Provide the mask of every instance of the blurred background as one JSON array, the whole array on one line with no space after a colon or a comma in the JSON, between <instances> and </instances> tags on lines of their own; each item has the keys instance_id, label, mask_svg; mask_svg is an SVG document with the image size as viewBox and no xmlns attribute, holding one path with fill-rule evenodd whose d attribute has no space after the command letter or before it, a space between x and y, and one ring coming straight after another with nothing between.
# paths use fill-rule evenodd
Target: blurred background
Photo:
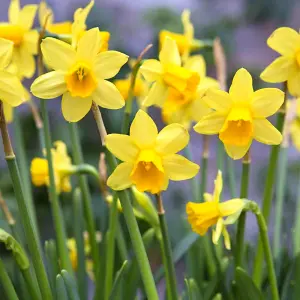
<instances>
[{"instance_id":1,"label":"blurred background","mask_svg":"<svg viewBox=\"0 0 300 300\"><path fill-rule=\"evenodd\" d=\"M228 85L233 75L239 67L246 67L253 75L255 90L267 85L259 79L260 72L278 55L266 46L266 40L275 29L282 26L288 26L296 29L300 28L300 2L296 0L180 0L141 0L137 1L125 0L95 0L95 4L88 18L88 27L100 26L100 30L111 32L110 48L121 51L135 58L147 44L153 43L153 47L145 57L156 57L158 52L158 34L160 30L165 29L179 33L183 32L180 16L184 8L191 9L191 19L194 25L196 38L209 39L220 37L226 52L228 67ZM170 231L174 244L180 240L188 229L185 224L185 204L192 196L190 182L170 184L170 189L164 195ZM249 198L256 201L261 201L265 180L266 169L270 148L254 142L251 151L252 164L251 169ZM290 223L294 217L293 213L296 190L296 180L299 169L299 155L292 146L289 151L289 162L284 225L287 233L291 229ZM95 125L91 113L79 123L84 154L86 162L97 166L100 148ZM39 223L44 239L53 237L53 229L46 188L33 188ZM37 134L28 106L20 107L22 114L22 122L27 154L30 162L33 157L41 154L39 150ZM68 130L60 112L60 100L50 101L48 105L51 112L52 140L64 140L70 146ZM74 11L79 7L86 6L88 0L47 0L48 5L53 8L56 21L72 20ZM13 213L17 218L17 213L10 179L7 171L2 149L0 149L0 188ZM103 228L106 223L107 209L98 193L97 183L90 180L98 228ZM104 116L109 132L120 132L123 111L104 112ZM216 174L216 140L214 136L210 146L208 192L212 191L214 178ZM200 163L202 148L201 137L191 130L192 155L195 162ZM71 195L62 194L61 198L68 229L72 226L72 218L70 206ZM205 56L208 66L208 75L215 76L212 52L207 49L200 52ZM249 239L254 239L257 231L255 221L248 217L246 233ZM6 21L9 0L1 0L0 21ZM238 196L241 170L241 161L234 162L237 187L236 195ZM159 109L149 109L160 129L163 125ZM229 191L225 162L224 171L225 180L223 200L229 199ZM123 78L129 71L129 67L123 67L118 77ZM20 0L21 4L40 3L36 0ZM0 227L7 228L5 221L0 216ZM14 136L13 124L10 132ZM141 224L142 229L148 225ZM69 146L70 155L73 151ZM180 218L184 222L177 222Z\"/></svg>"}]
</instances>

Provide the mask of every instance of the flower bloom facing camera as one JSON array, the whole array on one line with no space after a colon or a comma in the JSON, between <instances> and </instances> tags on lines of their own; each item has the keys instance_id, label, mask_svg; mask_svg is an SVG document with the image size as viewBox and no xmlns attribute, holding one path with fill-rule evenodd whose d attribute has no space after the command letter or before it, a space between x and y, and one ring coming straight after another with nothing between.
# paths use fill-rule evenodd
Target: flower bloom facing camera
<instances>
[{"instance_id":1,"label":"flower bloom facing camera","mask_svg":"<svg viewBox=\"0 0 300 300\"><path fill-rule=\"evenodd\" d=\"M167 36L164 41L162 48L159 54L159 60L153 59L145 60L140 69L141 74L143 75L146 81L153 82L148 95L144 100L143 105L148 106L155 105L162 106L167 98L168 92L168 88L173 88L182 93L188 96L194 94L196 90L200 80L199 74L197 72L181 67L182 63L176 43L174 40Z\"/></svg>"},{"instance_id":2,"label":"flower bloom facing camera","mask_svg":"<svg viewBox=\"0 0 300 300\"><path fill-rule=\"evenodd\" d=\"M47 38L42 41L41 48L45 61L54 71L42 75L35 80L31 86L31 90L34 95L43 99L51 99L62 95L62 112L66 120L70 122L76 122L82 119L88 112L91 108L93 100L98 105L105 108L114 109L118 109L124 106L125 102L115 85L106 80L115 76L123 65L127 62L128 56L120 52L114 51L107 51L98 53L101 41L98 28L94 28L85 32L79 41L76 49L67 43L53 38Z\"/></svg>"},{"instance_id":3,"label":"flower bloom facing camera","mask_svg":"<svg viewBox=\"0 0 300 300\"><path fill-rule=\"evenodd\" d=\"M148 114L141 110L139 110L134 119L130 129L130 135L114 134L109 134L106 138L106 145L109 151L122 161L108 179L107 183L113 190L122 190L134 185L141 192L148 191L153 194L155 194L167 189L169 180L173 180L177 181L189 179L195 176L198 172L199 166L176 153L184 148L189 143L189 135L186 129L180 124L172 124L167 126L158 133L157 127Z\"/></svg>"},{"instance_id":4,"label":"flower bloom facing camera","mask_svg":"<svg viewBox=\"0 0 300 300\"><path fill-rule=\"evenodd\" d=\"M300 78L300 34L295 30L291 28L286 27L282 27L275 30L268 39L267 42L268 46L280 54L281 56L274 60L260 75L261 79L267 82L274 83L284 82L287 81L288 90L293 96L300 97L300 84L299 86Z\"/></svg>"},{"instance_id":5,"label":"flower bloom facing camera","mask_svg":"<svg viewBox=\"0 0 300 300\"><path fill-rule=\"evenodd\" d=\"M34 75L35 69L35 64L34 55L37 54L38 38L38 32L35 30L31 30L33 25L35 16L37 9L37 5L25 5L21 10L19 0L11 0L9 8L8 15L9 23L0 22L0 37L12 41L14 46L12 59L12 63L16 65L18 72L19 77L23 77L30 78Z\"/></svg>"},{"instance_id":6,"label":"flower bloom facing camera","mask_svg":"<svg viewBox=\"0 0 300 300\"><path fill-rule=\"evenodd\" d=\"M66 145L60 141L54 142L55 148L51 149L52 158L53 162L53 166L56 189L57 193L64 192L70 192L72 188L69 176L73 168L71 161L71 159L68 155ZM31 163L31 167L30 169L31 173L32 181L35 186L41 186L45 185L49 186L50 182L48 164L47 158L34 158Z\"/></svg>"},{"instance_id":7,"label":"flower bloom facing camera","mask_svg":"<svg viewBox=\"0 0 300 300\"><path fill-rule=\"evenodd\" d=\"M224 143L226 151L231 158L235 159L239 159L243 157L249 149L253 139L265 144L272 145L280 144L282 139L282 135L266 118L276 113L283 103L284 99L284 94L281 90L274 88L266 88L254 91L252 85L252 78L250 74L247 70L242 68L237 71L233 79L232 84L228 93L220 90L210 89L205 93L203 100L213 111L208 115L203 117L194 127L195 131L202 134L219 134L220 140Z\"/></svg>"},{"instance_id":8,"label":"flower bloom facing camera","mask_svg":"<svg viewBox=\"0 0 300 300\"><path fill-rule=\"evenodd\" d=\"M214 244L217 244L222 233L224 237L225 246L227 249L231 249L230 238L228 232L225 225L233 224L238 218L240 214L244 207L245 203L242 199L233 199L220 203L220 195L223 187L222 172L219 170L217 176L215 180L215 186L213 194L205 193L204 196L205 203L196 203L188 202L186 206L186 210L188 218L188 222L190 223L193 230L195 232L202 236L205 235L209 228L216 224L216 228L213 231L212 239ZM225 221L223 217L227 217Z\"/></svg>"}]
</instances>

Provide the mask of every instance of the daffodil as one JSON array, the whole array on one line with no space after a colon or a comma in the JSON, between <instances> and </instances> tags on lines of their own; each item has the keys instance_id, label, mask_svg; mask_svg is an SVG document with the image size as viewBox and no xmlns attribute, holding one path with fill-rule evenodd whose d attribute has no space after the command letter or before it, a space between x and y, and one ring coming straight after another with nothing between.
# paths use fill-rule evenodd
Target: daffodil
<instances>
[{"instance_id":1,"label":"daffodil","mask_svg":"<svg viewBox=\"0 0 300 300\"><path fill-rule=\"evenodd\" d=\"M46 62L54 71L44 74L36 79L31 86L31 90L34 95L43 99L51 99L62 95L62 112L66 120L70 122L76 122L80 120L89 112L93 101L98 105L105 108L114 109L118 109L124 106L125 102L115 85L106 80L115 76L123 65L127 62L128 56L120 52L114 51L107 51L98 53L101 42L98 28L94 28L85 32L79 41L76 49L67 43L53 38L47 38L42 41L41 46L42 52Z\"/></svg>"},{"instance_id":2,"label":"daffodil","mask_svg":"<svg viewBox=\"0 0 300 300\"><path fill-rule=\"evenodd\" d=\"M295 99L297 100L291 100L289 101L287 107L289 112L289 109L293 109L295 111L291 112L293 113L291 120L289 120L289 126L288 130L290 133L292 142L297 150L300 151L300 106L299 99Z\"/></svg>"},{"instance_id":3,"label":"daffodil","mask_svg":"<svg viewBox=\"0 0 300 300\"><path fill-rule=\"evenodd\" d=\"M163 120L167 123L179 123L183 125L187 128L191 127L190 126L191 122L197 122L204 116L211 112L211 109L203 102L202 98L204 94L208 88L219 88L218 81L206 75L206 66L204 58L200 55L196 55L188 58L184 65L184 68L199 73L200 81L194 94L186 94L178 92L175 88L170 88L167 99L163 106L162 111Z\"/></svg>"},{"instance_id":4,"label":"daffodil","mask_svg":"<svg viewBox=\"0 0 300 300\"><path fill-rule=\"evenodd\" d=\"M21 104L24 100L24 90L22 85L20 81L17 76L9 72L7 68L11 61L13 52L13 48L14 44L10 41L2 38L0 38L0 90L1 100L3 103L4 112L6 117L10 120L11 114L10 108L15 107Z\"/></svg>"},{"instance_id":5,"label":"daffodil","mask_svg":"<svg viewBox=\"0 0 300 300\"><path fill-rule=\"evenodd\" d=\"M183 24L184 32L183 34L176 33L165 30L160 31L159 37L160 47L161 49L166 37L169 37L175 40L179 50L179 53L184 57L184 61L188 57L190 52L198 50L202 48L203 46L203 42L199 40L194 39L194 29L193 25L190 20L190 11L188 10L184 10L181 16L182 24Z\"/></svg>"},{"instance_id":6,"label":"daffodil","mask_svg":"<svg viewBox=\"0 0 300 300\"><path fill-rule=\"evenodd\" d=\"M12 41L14 46L13 49L12 63L16 65L18 69L19 76L22 77L30 78L34 75L35 69L35 64L34 55L37 54L38 32L35 30L31 30L34 20L37 9L37 5L25 5L21 10L19 0L11 0L8 13L8 18L9 22L4 23L0 23L0 37Z\"/></svg>"},{"instance_id":7,"label":"daffodil","mask_svg":"<svg viewBox=\"0 0 300 300\"><path fill-rule=\"evenodd\" d=\"M281 56L277 58L264 70L260 76L264 81L272 83L276 83L283 82L287 81L288 91L294 96L300 96L300 84L299 86L300 78L300 34L295 30L291 28L286 27L282 27L275 30L268 39L267 42L268 46L280 54Z\"/></svg>"},{"instance_id":8,"label":"daffodil","mask_svg":"<svg viewBox=\"0 0 300 300\"><path fill-rule=\"evenodd\" d=\"M47 5L46 1L42 0L40 3L39 8L39 22L41 27L43 28L46 23L46 30L51 33L61 35L71 35L72 31L72 22L68 21L62 22L54 22L54 17L53 10Z\"/></svg>"},{"instance_id":9,"label":"daffodil","mask_svg":"<svg viewBox=\"0 0 300 300\"><path fill-rule=\"evenodd\" d=\"M219 170L217 176L215 180L215 186L213 194L205 193L204 195L205 203L196 203L188 202L186 206L186 210L188 218L188 222L191 224L192 230L202 236L206 234L209 228L216 224L216 228L213 231L212 240L214 244L217 244L222 233L224 237L225 248L230 249L231 247L229 234L226 228L226 225L233 224L238 218L246 203L241 199L233 199L220 203L220 197L223 185L222 172ZM224 217L228 217L225 220Z\"/></svg>"},{"instance_id":10,"label":"daffodil","mask_svg":"<svg viewBox=\"0 0 300 300\"><path fill-rule=\"evenodd\" d=\"M86 24L86 20L94 4L93 0L84 8L79 8L75 11L74 16L74 21L72 25L72 44L75 48L81 38L85 32L87 28ZM107 51L109 46L110 33L106 31L100 31L99 29L98 33L100 37L100 41L101 41L99 45L98 52L100 52Z\"/></svg>"},{"instance_id":11,"label":"daffodil","mask_svg":"<svg viewBox=\"0 0 300 300\"><path fill-rule=\"evenodd\" d=\"M52 148L51 151L52 156L54 173L56 189L57 193L64 192L70 192L72 187L69 176L73 170L71 159L68 155L66 145L61 141L56 141L54 144L55 148ZM31 163L31 167L30 169L31 173L32 181L35 186L41 186L45 185L49 186L50 182L49 175L48 162L46 158L34 158Z\"/></svg>"},{"instance_id":12,"label":"daffodil","mask_svg":"<svg viewBox=\"0 0 300 300\"><path fill-rule=\"evenodd\" d=\"M267 88L253 91L251 74L246 70L242 68L237 71L233 79L232 84L228 93L220 90L212 89L208 89L205 94L203 100L213 111L208 115L203 117L194 127L195 131L202 134L219 134L219 138L224 144L228 155L234 159L240 159L245 155L254 139L262 143L270 145L276 145L281 143L282 135L266 118L276 113L283 103L284 99L284 93L278 89L274 88Z\"/></svg>"},{"instance_id":13,"label":"daffodil","mask_svg":"<svg viewBox=\"0 0 300 300\"><path fill-rule=\"evenodd\" d=\"M155 105L162 106L167 98L169 88L174 88L179 92L185 94L186 96L194 94L198 86L200 80L200 76L197 72L186 69L181 66L182 62L179 53L178 48L175 41L169 37L166 37L159 55L159 60L153 59L145 60L140 69L141 73L148 82L153 82L149 92L142 105L148 106Z\"/></svg>"},{"instance_id":14,"label":"daffodil","mask_svg":"<svg viewBox=\"0 0 300 300\"><path fill-rule=\"evenodd\" d=\"M136 115L130 127L130 135L114 134L107 135L106 140L106 146L110 152L123 162L117 167L107 181L107 185L116 190L122 190L134 185L141 192L148 191L154 194L167 189L169 180L173 180L177 181L189 179L195 176L199 170L199 166L176 153L184 148L188 143L189 139L189 135L186 129L180 124L172 124L167 126L158 133L157 127L154 122L146 112L139 110Z\"/></svg>"}]
</instances>

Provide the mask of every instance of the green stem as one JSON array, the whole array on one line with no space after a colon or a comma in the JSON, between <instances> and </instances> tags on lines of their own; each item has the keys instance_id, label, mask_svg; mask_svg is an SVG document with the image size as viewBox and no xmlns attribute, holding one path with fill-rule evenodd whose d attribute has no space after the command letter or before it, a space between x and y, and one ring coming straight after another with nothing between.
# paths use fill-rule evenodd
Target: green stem
<instances>
[{"instance_id":1,"label":"green stem","mask_svg":"<svg viewBox=\"0 0 300 300\"><path fill-rule=\"evenodd\" d=\"M31 217L29 213L28 203L25 201L23 192L22 188L21 179L16 160L8 132L4 114L2 102L0 100L0 129L2 137L5 155L8 167L12 181L19 212L30 252L37 277L42 296L46 300L51 300L52 298L51 290L42 258L42 252L34 230Z\"/></svg>"},{"instance_id":2,"label":"green stem","mask_svg":"<svg viewBox=\"0 0 300 300\"><path fill-rule=\"evenodd\" d=\"M74 234L76 242L77 250L77 278L79 294L81 300L87 299L88 289L87 285L86 270L86 261L84 249L84 240L83 236L84 228L84 222L82 214L82 203L81 192L79 188L76 188L74 192L73 199L73 211L75 223L74 226Z\"/></svg>"},{"instance_id":3,"label":"green stem","mask_svg":"<svg viewBox=\"0 0 300 300\"><path fill-rule=\"evenodd\" d=\"M118 227L116 234L117 243L121 258L122 262L123 261L127 260L129 256L128 257L128 252L126 242L123 233L122 228L120 224L120 219L117 225Z\"/></svg>"},{"instance_id":4,"label":"green stem","mask_svg":"<svg viewBox=\"0 0 300 300\"><path fill-rule=\"evenodd\" d=\"M161 194L156 194L157 206L157 210L159 219L161 234L162 235L161 239L162 251L164 259L165 267L166 280L168 288L168 299L173 300L174 300L178 299L178 295L175 269L172 256L172 251L171 244L169 238L167 226L165 216L165 211L163 205Z\"/></svg>"},{"instance_id":5,"label":"green stem","mask_svg":"<svg viewBox=\"0 0 300 300\"><path fill-rule=\"evenodd\" d=\"M298 175L297 195L296 202L297 204L295 216L295 224L293 236L293 247L294 257L296 257L300 252L300 211L300 171Z\"/></svg>"},{"instance_id":6,"label":"green stem","mask_svg":"<svg viewBox=\"0 0 300 300\"><path fill-rule=\"evenodd\" d=\"M271 151L269 162L267 176L264 192L263 202L262 207L262 212L265 219L268 225L271 209L273 190L273 184L274 184L277 165L277 161L280 149L280 145L273 145ZM262 278L263 254L262 241L259 239L256 251L256 254L254 262L253 273L253 279L259 288L261 286ZM282 107L278 113L277 120L277 128L281 133L283 130L284 122L286 113L285 112L287 93L286 84L285 87L285 101Z\"/></svg>"},{"instance_id":7,"label":"green stem","mask_svg":"<svg viewBox=\"0 0 300 300\"><path fill-rule=\"evenodd\" d=\"M79 186L81 190L82 194L83 205L85 218L89 235L89 239L91 247L91 255L93 260L94 266L94 273L97 277L97 271L99 267L100 261L99 249L97 243L96 235L96 231L93 212L92 205L92 199L88 185L87 178L82 174L79 178ZM74 162L77 166L84 163L80 140L78 132L78 128L76 123L69 123L69 127L71 138L74 158Z\"/></svg>"},{"instance_id":8,"label":"green stem","mask_svg":"<svg viewBox=\"0 0 300 300\"><path fill-rule=\"evenodd\" d=\"M30 295L32 300L40 300L41 298L36 288L36 284L34 283L32 275L29 268L27 269L22 270L22 274L25 281Z\"/></svg>"},{"instance_id":9,"label":"green stem","mask_svg":"<svg viewBox=\"0 0 300 300\"><path fill-rule=\"evenodd\" d=\"M159 300L153 276L147 255L143 242L139 229L138 224L135 217L128 193L125 191L119 191L117 193L120 200L125 219L128 229L133 247L137 260L140 269L141 275L143 281L146 294L148 299L155 300ZM113 172L117 165L116 159L112 155L109 151L106 152L107 162L110 168L111 172Z\"/></svg>"},{"instance_id":10,"label":"green stem","mask_svg":"<svg viewBox=\"0 0 300 300\"><path fill-rule=\"evenodd\" d=\"M110 207L110 212L109 227L107 233L106 240L107 238L106 251L106 262L105 273L106 271L105 277L104 296L104 300L108 300L109 299L113 283L114 262L115 258L115 238L118 220L118 211L117 202L118 200L116 195L114 195L112 204ZM99 299L96 296L95 299Z\"/></svg>"},{"instance_id":11,"label":"green stem","mask_svg":"<svg viewBox=\"0 0 300 300\"><path fill-rule=\"evenodd\" d=\"M224 168L224 155L225 153L223 144L218 138L217 143L217 169L223 172Z\"/></svg>"},{"instance_id":12,"label":"green stem","mask_svg":"<svg viewBox=\"0 0 300 300\"><path fill-rule=\"evenodd\" d=\"M235 198L236 196L236 179L234 166L234 162L228 155L227 158L227 167L229 179L229 185L231 198Z\"/></svg>"},{"instance_id":13,"label":"green stem","mask_svg":"<svg viewBox=\"0 0 300 300\"><path fill-rule=\"evenodd\" d=\"M0 280L5 294L7 298L5 299L10 300L19 300L13 285L5 269L4 263L3 262L1 258L0 259Z\"/></svg>"},{"instance_id":14,"label":"green stem","mask_svg":"<svg viewBox=\"0 0 300 300\"><path fill-rule=\"evenodd\" d=\"M282 234L281 230L282 228L283 208L283 204L285 192L286 183L287 169L287 163L288 157L287 153L288 151L287 147L281 147L277 171L276 192L275 221L274 227L275 226L274 232L273 245L273 252L275 260L279 259L280 252L282 247L281 246L281 242Z\"/></svg>"},{"instance_id":15,"label":"green stem","mask_svg":"<svg viewBox=\"0 0 300 300\"><path fill-rule=\"evenodd\" d=\"M236 237L236 241L235 262L235 270L238 266L242 266L243 262L244 252L244 237L245 229L246 217L246 213L242 212L238 220L237 230ZM242 164L242 173L241 182L240 197L241 199L248 198L249 172L250 174L250 163L249 150L244 157Z\"/></svg>"},{"instance_id":16,"label":"green stem","mask_svg":"<svg viewBox=\"0 0 300 300\"><path fill-rule=\"evenodd\" d=\"M39 238L39 233L37 223L36 212L32 196L32 184L31 186L29 167L26 153L25 152L26 147L24 141L24 136L22 132L22 129L20 117L17 114L17 110L15 110L15 115L13 123L14 127L15 136L16 144L16 151L18 164L20 167L20 174L22 178L25 201L27 201L28 205L29 212L31 217L35 232Z\"/></svg>"},{"instance_id":17,"label":"green stem","mask_svg":"<svg viewBox=\"0 0 300 300\"><path fill-rule=\"evenodd\" d=\"M279 293L278 289L276 275L273 260L272 254L269 241L268 234L268 230L266 222L264 217L257 204L253 201L249 202L246 209L251 211L255 214L257 221L258 226L259 228L260 238L265 257L266 259L267 269L270 285L272 297L272 300L279 300Z\"/></svg>"},{"instance_id":18,"label":"green stem","mask_svg":"<svg viewBox=\"0 0 300 300\"><path fill-rule=\"evenodd\" d=\"M52 146L50 129L49 118L46 106L46 101L41 100L41 108L44 125L44 132L46 151L46 157L48 162L49 176L50 185L48 189L54 223L59 257L62 269L66 269L69 273L73 275L73 271L67 247L66 242L66 235L64 221L56 189L52 158L51 147Z\"/></svg>"},{"instance_id":19,"label":"green stem","mask_svg":"<svg viewBox=\"0 0 300 300\"><path fill-rule=\"evenodd\" d=\"M194 201L199 201L198 198L199 193L198 190L198 184L197 179L198 181L197 175L190 180L191 186L192 194ZM192 153L191 150L190 145L192 144L188 144L186 148L184 149L186 157L191 161L193 161ZM201 166L202 168L202 165Z\"/></svg>"}]
</instances>

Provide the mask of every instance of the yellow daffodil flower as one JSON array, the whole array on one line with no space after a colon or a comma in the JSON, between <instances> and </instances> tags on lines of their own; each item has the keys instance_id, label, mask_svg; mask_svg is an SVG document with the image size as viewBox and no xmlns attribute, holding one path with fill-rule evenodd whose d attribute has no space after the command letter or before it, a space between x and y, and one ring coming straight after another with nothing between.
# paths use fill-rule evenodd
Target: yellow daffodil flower
<instances>
[{"instance_id":1,"label":"yellow daffodil flower","mask_svg":"<svg viewBox=\"0 0 300 300\"><path fill-rule=\"evenodd\" d=\"M74 16L74 21L72 25L72 43L73 47L77 47L76 46L83 35L87 28L86 24L86 20L91 10L94 5L94 1L93 0L84 8L79 8L75 11ZM98 50L100 52L107 51L109 46L110 33L106 31L100 31L98 32L101 41Z\"/></svg>"},{"instance_id":2,"label":"yellow daffodil flower","mask_svg":"<svg viewBox=\"0 0 300 300\"><path fill-rule=\"evenodd\" d=\"M46 62L54 71L44 74L36 79L31 86L31 90L34 95L43 99L51 99L62 95L62 112L66 120L70 122L76 122L80 120L87 114L91 107L93 101L98 105L105 108L114 109L118 109L124 106L125 102L115 85L106 80L115 76L123 65L127 62L128 56L120 52L114 51L107 51L98 53L101 41L98 28L94 28L85 32L79 42L76 50L68 43L52 38L47 38L43 40L41 46L42 52Z\"/></svg>"},{"instance_id":3,"label":"yellow daffodil flower","mask_svg":"<svg viewBox=\"0 0 300 300\"><path fill-rule=\"evenodd\" d=\"M175 33L165 30L160 31L159 38L160 48L162 48L162 46L167 36L175 40L179 50L179 52L183 57L184 60L188 58L189 54L191 51L195 51L201 49L203 45L203 43L199 40L194 39L194 29L193 25L190 20L190 11L188 10L184 10L181 16L182 24L183 24L184 32L183 34Z\"/></svg>"},{"instance_id":4,"label":"yellow daffodil flower","mask_svg":"<svg viewBox=\"0 0 300 300\"><path fill-rule=\"evenodd\" d=\"M51 149L56 188L57 193L64 192L70 192L72 188L69 176L73 169L72 163L67 151L66 145L61 141L57 141L53 144L56 147ZM31 173L32 181L35 186L41 186L45 185L49 186L49 175L48 164L47 159L43 158L34 158L31 163L31 167L30 169Z\"/></svg>"},{"instance_id":5,"label":"yellow daffodil flower","mask_svg":"<svg viewBox=\"0 0 300 300\"><path fill-rule=\"evenodd\" d=\"M293 112L293 116L292 120L290 120L289 130L290 132L292 142L297 150L300 151L300 104L299 99L295 99L297 100L290 100L287 105L288 107L294 105L292 106L295 106L290 108L295 108L296 105L296 111ZM296 102L296 103L293 102L297 101Z\"/></svg>"},{"instance_id":6,"label":"yellow daffodil flower","mask_svg":"<svg viewBox=\"0 0 300 300\"><path fill-rule=\"evenodd\" d=\"M295 30L291 28L286 27L282 27L275 30L268 39L267 42L268 46L280 54L281 56L273 61L269 66L267 66L260 76L262 80L272 83L287 82L289 92L294 96L300 96L300 84L299 86L300 78L300 34Z\"/></svg>"},{"instance_id":7,"label":"yellow daffodil flower","mask_svg":"<svg viewBox=\"0 0 300 300\"><path fill-rule=\"evenodd\" d=\"M153 59L145 60L140 69L141 73L148 82L154 82L151 87L149 92L142 105L148 106L155 105L162 106L167 98L168 90L169 87L176 89L177 91L186 95L193 95L197 89L200 79L199 75L197 72L186 69L181 66L181 60L176 42L174 40L167 36L164 41L162 48L159 54L159 60Z\"/></svg>"},{"instance_id":8,"label":"yellow daffodil flower","mask_svg":"<svg viewBox=\"0 0 300 300\"><path fill-rule=\"evenodd\" d=\"M9 8L8 15L9 23L0 23L0 38L8 39L13 42L14 47L12 59L12 63L17 66L19 76L22 77L30 78L34 75L35 69L35 64L34 55L37 54L38 32L35 30L31 30L34 20L37 9L37 5L25 5L21 10L19 0L11 0Z\"/></svg>"},{"instance_id":9,"label":"yellow daffodil flower","mask_svg":"<svg viewBox=\"0 0 300 300\"><path fill-rule=\"evenodd\" d=\"M254 92L252 85L252 78L249 72L245 69L241 68L236 73L233 79L232 84L228 93L220 90L212 89L207 90L202 100L215 111L204 117L194 126L195 131L202 134L219 134L220 140L224 143L226 151L231 158L236 159L240 159L245 155L254 139L262 143L270 145L276 145L281 143L282 135L266 118L276 113L283 103L284 99L284 93L278 89L274 88L267 88L258 90Z\"/></svg>"},{"instance_id":10,"label":"yellow daffodil flower","mask_svg":"<svg viewBox=\"0 0 300 300\"><path fill-rule=\"evenodd\" d=\"M24 100L24 90L22 85L20 81L17 76L9 72L7 68L11 61L13 53L13 48L14 44L10 41L2 38L0 38L0 89L1 101L3 102L4 110L6 115L10 120L11 114L10 107L15 107L20 105Z\"/></svg>"},{"instance_id":11,"label":"yellow daffodil flower","mask_svg":"<svg viewBox=\"0 0 300 300\"><path fill-rule=\"evenodd\" d=\"M223 185L222 172L219 170L215 182L215 186L213 194L205 193L204 195L205 203L196 203L188 202L186 206L186 210L188 218L188 222L191 224L192 230L202 236L205 235L208 230L211 226L216 225L216 229L213 231L212 240L214 244L217 244L222 233L224 237L225 248L230 249L231 247L229 234L226 228L226 225L233 224L238 218L240 214L244 207L245 203L242 199L233 199L220 203L220 197ZM225 221L223 217L227 217Z\"/></svg>"},{"instance_id":12,"label":"yellow daffodil flower","mask_svg":"<svg viewBox=\"0 0 300 300\"><path fill-rule=\"evenodd\" d=\"M189 179L195 176L199 170L199 166L176 153L184 148L189 143L189 135L186 129L180 124L172 124L167 126L158 133L157 126L146 112L139 110L136 115L130 127L130 135L114 134L109 134L106 138L106 145L109 151L122 161L108 179L107 185L116 190L122 190L134 185L141 192L148 191L154 194L167 189L169 180L179 181Z\"/></svg>"},{"instance_id":13,"label":"yellow daffodil flower","mask_svg":"<svg viewBox=\"0 0 300 300\"><path fill-rule=\"evenodd\" d=\"M46 1L42 0L40 3L39 8L39 22L41 27L43 28L46 23L46 30L51 33L61 35L71 35L72 31L72 22L68 21L64 22L59 22L55 23L54 21L54 17L53 10L47 5ZM46 17L47 19L47 24L46 21Z\"/></svg>"},{"instance_id":14,"label":"yellow daffodil flower","mask_svg":"<svg viewBox=\"0 0 300 300\"><path fill-rule=\"evenodd\" d=\"M167 99L163 106L162 111L163 120L167 123L179 123L183 125L187 128L191 127L190 126L191 122L197 122L204 116L211 112L211 109L201 99L208 88L219 88L219 84L218 81L206 75L206 66L204 58L200 55L196 55L188 58L184 65L184 68L198 73L200 77L200 81L198 85L197 89L194 94L185 94L178 92L175 88L170 88Z\"/></svg>"}]
</instances>

